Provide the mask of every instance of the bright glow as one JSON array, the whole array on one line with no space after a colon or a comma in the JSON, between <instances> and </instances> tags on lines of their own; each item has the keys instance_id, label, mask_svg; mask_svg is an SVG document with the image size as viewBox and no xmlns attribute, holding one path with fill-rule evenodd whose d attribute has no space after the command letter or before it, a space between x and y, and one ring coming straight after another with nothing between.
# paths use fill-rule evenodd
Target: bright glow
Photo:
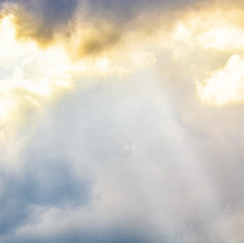
<instances>
[{"instance_id":1,"label":"bright glow","mask_svg":"<svg viewBox=\"0 0 244 243\"><path fill-rule=\"evenodd\" d=\"M93 61L89 60L73 62L67 53L61 42L50 46L46 49L42 49L33 41L28 40L22 41L16 39L15 29L11 16L7 16L1 20L0 31L0 124L2 125L16 119L17 117L22 116L22 110L27 107L31 107L34 109L44 103L58 95L60 92L71 88L72 84L72 75L82 74L97 73L103 74L108 73L110 61L105 58L99 58Z\"/></svg>"},{"instance_id":2,"label":"bright glow","mask_svg":"<svg viewBox=\"0 0 244 243\"><path fill-rule=\"evenodd\" d=\"M244 101L244 60L238 55L233 55L229 60L223 69L220 69L212 73L208 79L202 81L197 83L199 95L202 101L209 104L223 105L227 103L233 104L240 103Z\"/></svg>"},{"instance_id":3,"label":"bright glow","mask_svg":"<svg viewBox=\"0 0 244 243\"><path fill-rule=\"evenodd\" d=\"M38 103L41 97L48 96L56 92L55 88L59 88L67 85L69 79L66 75L67 69L63 68L67 62L62 52L57 49L51 49L46 51L39 49L37 45L33 42L23 42L17 41L15 37L16 35L11 16L7 16L1 20L0 31L0 72L1 70L0 79L0 118L1 124L8 122L15 117L21 115L21 109L28 104L31 100Z\"/></svg>"},{"instance_id":4,"label":"bright glow","mask_svg":"<svg viewBox=\"0 0 244 243\"><path fill-rule=\"evenodd\" d=\"M220 50L233 49L244 49L244 30L241 29L234 26L220 26L220 27L209 30L199 37L200 42L204 47L205 48L215 48Z\"/></svg>"},{"instance_id":5,"label":"bright glow","mask_svg":"<svg viewBox=\"0 0 244 243\"><path fill-rule=\"evenodd\" d=\"M206 77L194 71L194 76L197 76L196 85L199 97L203 104L206 104L216 106L239 104L244 102L244 63L243 59L244 47L244 32L242 24L243 18L243 12L237 9L221 10L209 9L193 13L188 13L184 18L180 19L176 25L169 41L172 45L174 57L189 58L196 56L200 53L206 56L198 56L204 60L209 60L209 62L205 64L205 69ZM220 53L225 54L225 59L229 55L229 60L227 63L214 55L220 55ZM214 58L218 61L218 69L216 69L217 64L213 62ZM195 65L194 61L191 61L192 65ZM212 70L215 66L215 71ZM215 51L219 51L219 54Z\"/></svg>"},{"instance_id":6,"label":"bright glow","mask_svg":"<svg viewBox=\"0 0 244 243\"><path fill-rule=\"evenodd\" d=\"M12 58L16 56L16 52L19 51L19 46L15 41L15 35L16 35L14 27L11 22L11 17L9 16L2 19L0 27L0 59L2 60L8 58L6 59Z\"/></svg>"}]
</instances>

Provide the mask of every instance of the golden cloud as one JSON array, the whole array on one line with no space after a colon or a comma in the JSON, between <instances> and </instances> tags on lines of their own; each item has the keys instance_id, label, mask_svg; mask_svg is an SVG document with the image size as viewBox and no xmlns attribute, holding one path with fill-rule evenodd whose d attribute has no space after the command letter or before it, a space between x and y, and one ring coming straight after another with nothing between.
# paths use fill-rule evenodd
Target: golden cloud
<instances>
[{"instance_id":1,"label":"golden cloud","mask_svg":"<svg viewBox=\"0 0 244 243\"><path fill-rule=\"evenodd\" d=\"M85 21L72 19L66 26L52 30L50 35L43 31L42 22L34 21L34 17L16 6L3 10L0 31L0 66L3 74L0 78L0 91L1 95L0 114L1 125L7 124L11 120L19 119L25 114L24 110L30 107L37 110L64 91L72 88L74 78L78 76L119 74L123 75L137 68L155 63L155 52L166 49L172 51L172 56L180 62L189 57L189 53L205 52L206 60L211 60L212 49L228 53L229 61L214 71L209 66L210 75L203 76L199 74L196 85L200 100L205 103L219 106L244 102L243 85L242 57L244 48L243 10L238 8L229 8L212 5L207 7L186 9L174 12L163 11L161 16L147 14L120 26L105 19L98 19L90 23ZM45 30L49 31L48 25Z\"/></svg>"}]
</instances>

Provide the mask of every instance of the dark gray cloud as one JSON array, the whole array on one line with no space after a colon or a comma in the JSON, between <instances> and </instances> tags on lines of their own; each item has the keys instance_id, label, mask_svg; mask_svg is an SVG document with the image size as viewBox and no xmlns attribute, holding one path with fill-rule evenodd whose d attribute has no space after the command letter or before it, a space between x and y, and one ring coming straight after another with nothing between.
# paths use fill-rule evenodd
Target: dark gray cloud
<instances>
[{"instance_id":1,"label":"dark gray cloud","mask_svg":"<svg viewBox=\"0 0 244 243\"><path fill-rule=\"evenodd\" d=\"M76 22L83 22L94 26L98 33L99 38L93 38L84 44L82 55L96 53L103 49L112 47L121 40L124 33L128 31L128 24L139 18L147 13L147 19L151 19L156 17L160 19L162 15L171 16L166 22L170 22L174 20L175 16L170 14L172 12L182 11L186 8L191 8L201 1L191 0L174 0L176 1L162 0L145 1L139 0L134 1L106 0L101 1L91 0L86 1L72 0L58 0L54 1L48 0L40 1L42 0L22 0L18 1L14 0L2 0L0 3L6 10L14 11L16 16L15 21L17 25L18 36L24 38L31 38L36 40L40 45L45 46L49 45L53 40L57 33L68 39L73 32ZM109 32L105 31L103 26L109 22L113 28Z\"/></svg>"},{"instance_id":2,"label":"dark gray cloud","mask_svg":"<svg viewBox=\"0 0 244 243\"><path fill-rule=\"evenodd\" d=\"M72 21L77 5L77 1L75 0L65 1L67 0L52 1L48 0L40 1L37 0L33 1L11 1L9 2L17 4L16 14L17 18L18 30L19 35L25 37L30 37L36 39L39 43L44 44L49 44L52 40L56 32L65 32L66 26Z\"/></svg>"},{"instance_id":3,"label":"dark gray cloud","mask_svg":"<svg viewBox=\"0 0 244 243\"><path fill-rule=\"evenodd\" d=\"M48 0L1 0L0 3L3 8L15 11L17 27L19 37L32 38L39 42L41 45L46 46L50 44L57 33L61 34L64 37L69 38L74 30L74 25L81 21L87 24L94 25L94 28L98 30L98 34L102 40L98 43L92 39L90 43L86 43L85 49L87 53L92 53L97 49L103 49L102 45L109 48L121 40L124 33L128 31L128 25L141 18L146 18L143 24L147 23L148 26L153 25L158 21L161 21L162 16L168 16L166 25L172 22L179 17L179 13L183 13L187 10L192 9L198 9L205 6L216 4L229 4L229 1L223 0L218 1L212 0L156 0L148 1L144 0L124 1L118 0L114 1L110 0L104 0L100 1L94 0L58 0L54 1ZM104 23L112 23L113 31L108 33L103 31ZM240 6L240 1L237 0L232 4ZM157 21L152 22L152 19L157 19ZM133 25L129 27L133 29Z\"/></svg>"},{"instance_id":4,"label":"dark gray cloud","mask_svg":"<svg viewBox=\"0 0 244 243\"><path fill-rule=\"evenodd\" d=\"M201 1L191 0L176 0L172 1L168 0L154 0L150 1L142 0L137 0L131 1L127 0L123 1L119 0L111 1L113 0L105 0L101 1L91 0L86 2L86 6L90 14L94 15L98 14L104 17L109 17L116 21L129 21L133 18L137 17L141 13L145 13L156 10L159 11L175 10L191 6L196 3Z\"/></svg>"}]
</instances>

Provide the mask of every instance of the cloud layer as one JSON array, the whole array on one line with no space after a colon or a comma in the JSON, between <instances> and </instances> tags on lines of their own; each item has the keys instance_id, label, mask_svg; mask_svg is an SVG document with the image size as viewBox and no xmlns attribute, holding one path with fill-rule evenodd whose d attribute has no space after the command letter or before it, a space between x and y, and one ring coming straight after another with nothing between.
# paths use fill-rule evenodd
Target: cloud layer
<instances>
[{"instance_id":1,"label":"cloud layer","mask_svg":"<svg viewBox=\"0 0 244 243\"><path fill-rule=\"evenodd\" d=\"M0 241L4 243L80 242L91 243L135 243L139 242L162 243L236 243L243 242L243 151L242 147L243 129L243 33L243 7L240 1L122 1L50 1L14 1L1 1L0 52L0 169Z\"/></svg>"}]
</instances>

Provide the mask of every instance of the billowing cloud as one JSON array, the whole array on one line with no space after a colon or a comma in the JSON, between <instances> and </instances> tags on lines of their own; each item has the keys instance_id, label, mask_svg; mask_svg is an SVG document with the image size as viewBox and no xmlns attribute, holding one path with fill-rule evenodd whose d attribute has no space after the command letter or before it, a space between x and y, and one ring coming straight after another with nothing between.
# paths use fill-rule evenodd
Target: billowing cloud
<instances>
[{"instance_id":1,"label":"billowing cloud","mask_svg":"<svg viewBox=\"0 0 244 243\"><path fill-rule=\"evenodd\" d=\"M19 110L25 110L29 107L37 107L47 102L50 97L56 97L60 92L72 86L74 80L86 75L106 75L114 73L123 75L144 66L155 63L157 53L163 50L170 50L174 59L189 59L195 53L202 53L206 61L204 68L206 72L213 72L216 64L211 61L213 48L216 56L221 52L227 55L236 55L241 54L243 48L241 42L236 43L235 39L242 39L242 30L239 17L243 12L234 6L228 11L223 7L216 6L212 4L204 5L199 3L192 5L187 1L182 8L176 1L175 6L170 12L169 3L164 2L153 5L160 6L158 11L142 11L134 15L134 18L123 22L114 21L104 16L92 16L82 15L82 4L77 2L71 2L62 1L55 3L47 1L43 2L38 1L24 4L6 1L2 3L1 57L3 73L2 90L3 96L0 108L0 114L7 122L9 116L18 117ZM191 66L190 71L200 82L207 78L197 66ZM233 102L227 98L223 104ZM219 103L212 99L212 105ZM227 36L223 41L220 36ZM199 97L204 100L202 92ZM59 14L50 14L55 11ZM196 6L202 6L199 10ZM223 65L222 59L219 64ZM240 97L238 102L243 101ZM45 21L51 22L48 25ZM18 65L13 60L18 61ZM219 94L210 94L214 96Z\"/></svg>"},{"instance_id":2,"label":"billowing cloud","mask_svg":"<svg viewBox=\"0 0 244 243\"><path fill-rule=\"evenodd\" d=\"M244 65L243 60L241 60L239 56L235 55L236 56L232 56L224 68L220 70L215 71L210 77L202 82L202 84L198 83L198 88L201 99L205 102L209 103L213 103L217 105L222 105L226 103L239 103L243 102L244 97L243 92L243 80L244 76L243 69Z\"/></svg>"}]
</instances>

